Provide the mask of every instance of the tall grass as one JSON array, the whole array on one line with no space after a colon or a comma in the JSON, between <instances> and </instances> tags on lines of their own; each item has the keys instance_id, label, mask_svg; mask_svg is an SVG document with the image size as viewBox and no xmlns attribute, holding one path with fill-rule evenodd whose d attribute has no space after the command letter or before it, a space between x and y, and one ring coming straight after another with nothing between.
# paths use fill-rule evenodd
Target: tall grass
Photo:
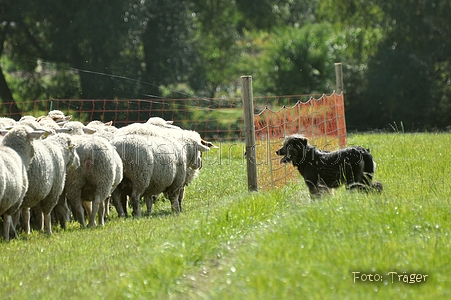
<instances>
[{"instance_id":1,"label":"tall grass","mask_svg":"<svg viewBox=\"0 0 451 300\"><path fill-rule=\"evenodd\" d=\"M338 189L334 195L311 201L303 183L290 185L278 190L248 194L241 147L232 148L230 159L219 160L212 154L206 157L200 177L188 188L183 206L184 212L177 216L171 215L168 201L158 201L152 217L140 219L119 219L113 216L103 228L83 230L74 222L67 231L57 230L50 238L37 231L7 243L1 242L0 294L6 299L78 299L82 298L97 299L109 298L156 299L339 299L386 298L433 299L450 297L451 291L451 215L451 183L447 177L451 170L450 158L451 134L408 134L397 133L356 135L349 136L348 143L370 148L378 164L375 178L384 184L383 194L360 194ZM422 283L403 283L403 275L420 273L427 276ZM381 280L370 283L368 273Z\"/></svg>"}]
</instances>

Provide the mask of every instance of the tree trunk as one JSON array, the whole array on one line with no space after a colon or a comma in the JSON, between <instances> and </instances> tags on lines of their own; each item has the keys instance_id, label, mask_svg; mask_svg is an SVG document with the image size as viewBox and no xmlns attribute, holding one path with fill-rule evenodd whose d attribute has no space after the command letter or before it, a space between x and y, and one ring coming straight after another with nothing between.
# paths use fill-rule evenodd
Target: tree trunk
<instances>
[{"instance_id":1,"label":"tree trunk","mask_svg":"<svg viewBox=\"0 0 451 300\"><path fill-rule=\"evenodd\" d=\"M15 103L11 92L5 78L1 65L0 66L0 98L4 104L4 102L11 102L11 105L9 107L9 111L3 113L8 113L17 119L21 118L21 111L18 107L16 103ZM0 56L2 55L4 47L4 43L6 39L6 35L9 28L9 25L5 25L7 26L2 27L0 31Z\"/></svg>"}]
</instances>

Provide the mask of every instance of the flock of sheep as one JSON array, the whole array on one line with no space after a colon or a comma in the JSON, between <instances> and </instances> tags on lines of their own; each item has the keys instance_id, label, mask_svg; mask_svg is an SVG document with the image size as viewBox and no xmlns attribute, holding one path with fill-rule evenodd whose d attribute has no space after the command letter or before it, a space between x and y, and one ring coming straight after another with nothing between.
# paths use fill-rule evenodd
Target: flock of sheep
<instances>
[{"instance_id":1,"label":"flock of sheep","mask_svg":"<svg viewBox=\"0 0 451 300\"><path fill-rule=\"evenodd\" d=\"M203 140L197 132L181 129L170 122L157 117L150 118L146 123L135 123L119 128L112 126L110 122L93 121L85 126L82 122L70 121L71 116L65 116L61 111L55 110L42 117L24 116L18 121L8 118L0 118L0 183L0 214L3 219L3 234L6 241L17 236L17 229L20 225L26 233L30 233L30 219L32 214L39 228L51 234L52 216L57 219L63 229L71 216L80 223L82 227L86 227L85 214L89 220L88 227L96 226L96 214L100 225L104 224L105 214L108 214L110 201L115 207L119 216L127 216L128 199L130 199L134 216L141 217L140 201L143 196L147 207L147 214L151 213L152 203L159 194L163 193L170 200L173 212L180 212L185 188L197 175L202 166L201 153L209 150L216 146Z\"/></svg>"}]
</instances>

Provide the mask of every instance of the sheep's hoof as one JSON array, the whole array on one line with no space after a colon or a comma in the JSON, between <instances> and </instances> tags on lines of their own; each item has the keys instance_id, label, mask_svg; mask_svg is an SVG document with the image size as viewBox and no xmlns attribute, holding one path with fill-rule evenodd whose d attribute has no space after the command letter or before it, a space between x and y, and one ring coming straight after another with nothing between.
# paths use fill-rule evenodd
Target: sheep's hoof
<instances>
[{"instance_id":1,"label":"sheep's hoof","mask_svg":"<svg viewBox=\"0 0 451 300\"><path fill-rule=\"evenodd\" d=\"M133 217L138 218L142 218L142 216L141 212L133 212L132 216L133 214Z\"/></svg>"}]
</instances>

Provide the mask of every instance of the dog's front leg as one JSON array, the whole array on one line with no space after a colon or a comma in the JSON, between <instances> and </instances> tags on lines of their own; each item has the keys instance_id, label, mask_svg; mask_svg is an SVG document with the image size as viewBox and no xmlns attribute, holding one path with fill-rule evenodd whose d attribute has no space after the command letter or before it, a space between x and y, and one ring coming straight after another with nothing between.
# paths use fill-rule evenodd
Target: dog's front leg
<instances>
[{"instance_id":1,"label":"dog's front leg","mask_svg":"<svg viewBox=\"0 0 451 300\"><path fill-rule=\"evenodd\" d=\"M314 196L319 197L321 194L319 190L317 185L312 181L307 179L305 179L305 183L307 186L311 195Z\"/></svg>"}]
</instances>

